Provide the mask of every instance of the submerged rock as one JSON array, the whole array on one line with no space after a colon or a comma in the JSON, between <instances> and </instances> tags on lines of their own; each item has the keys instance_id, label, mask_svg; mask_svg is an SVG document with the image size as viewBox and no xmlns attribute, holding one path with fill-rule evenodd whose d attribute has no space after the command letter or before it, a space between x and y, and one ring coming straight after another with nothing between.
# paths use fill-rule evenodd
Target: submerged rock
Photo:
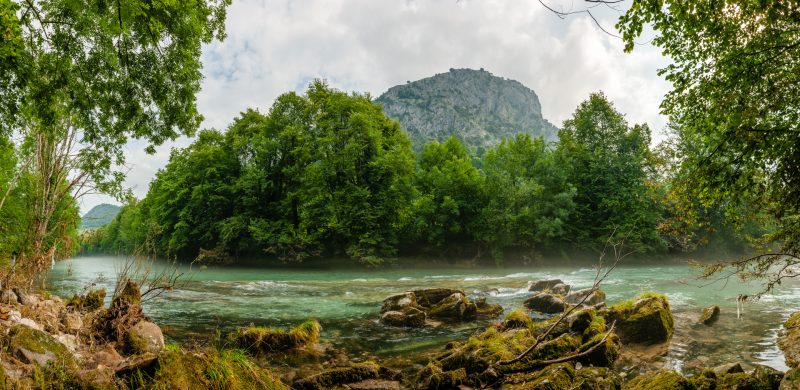
<instances>
[{"instance_id":1,"label":"submerged rock","mask_svg":"<svg viewBox=\"0 0 800 390\"><path fill-rule=\"evenodd\" d=\"M719 319L720 311L719 306L714 305L704 309L702 314L699 320L699 322L707 326L711 326Z\"/></svg>"},{"instance_id":2,"label":"submerged rock","mask_svg":"<svg viewBox=\"0 0 800 390\"><path fill-rule=\"evenodd\" d=\"M616 322L616 332L623 343L644 344L654 344L668 341L671 337L673 332L673 319L669 304L665 296L653 293L645 293L635 299L612 306L603 312L607 323Z\"/></svg>"},{"instance_id":3,"label":"submerged rock","mask_svg":"<svg viewBox=\"0 0 800 390\"><path fill-rule=\"evenodd\" d=\"M793 368L797 368L800 363L800 312L796 312L789 317L784 323L778 338L778 346L784 354L787 365Z\"/></svg>"},{"instance_id":4,"label":"submerged rock","mask_svg":"<svg viewBox=\"0 0 800 390\"><path fill-rule=\"evenodd\" d=\"M524 303L525 307L535 311L547 314L554 314L563 312L567 308L567 303L559 296L545 292L541 292L528 299Z\"/></svg>"}]
</instances>

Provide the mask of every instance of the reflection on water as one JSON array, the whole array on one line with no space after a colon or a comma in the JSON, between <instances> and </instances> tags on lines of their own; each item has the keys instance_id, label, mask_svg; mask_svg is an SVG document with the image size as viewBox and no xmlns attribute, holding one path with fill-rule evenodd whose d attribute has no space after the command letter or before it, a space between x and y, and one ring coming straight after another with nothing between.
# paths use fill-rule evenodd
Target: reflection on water
<instances>
[{"instance_id":1,"label":"reflection on water","mask_svg":"<svg viewBox=\"0 0 800 390\"><path fill-rule=\"evenodd\" d=\"M204 269L192 268L189 282L181 289L145 303L145 312L165 328L168 336L175 339L212 334L215 329L225 331L241 325L290 326L308 318L317 318L324 327L323 336L354 355L373 354L383 358L406 356L440 347L450 340L462 339L483 329L488 323L479 322L432 329L405 329L384 327L377 322L381 301L388 295L412 289L435 287L460 288L473 296L486 295L489 302L502 304L506 311L522 306L530 281L558 277L575 288L590 287L595 271L589 268L542 267L490 269L301 270L209 267ZM640 292L651 290L667 294L675 314L676 332L665 360L669 367L685 371L734 361L766 364L785 371L783 356L775 345L776 335L782 321L798 308L800 300L800 282L788 281L774 294L754 303L747 304L742 318L736 316L736 295L756 292L758 285L746 285L734 280L700 288L694 280L694 270L684 265L618 267L603 285L609 304L631 298ZM61 295L70 295L93 283L113 290L113 277L125 259L112 257L74 258L58 264L50 277L50 289ZM721 306L720 320L711 328L696 323L701 309L712 304Z\"/></svg>"}]
</instances>

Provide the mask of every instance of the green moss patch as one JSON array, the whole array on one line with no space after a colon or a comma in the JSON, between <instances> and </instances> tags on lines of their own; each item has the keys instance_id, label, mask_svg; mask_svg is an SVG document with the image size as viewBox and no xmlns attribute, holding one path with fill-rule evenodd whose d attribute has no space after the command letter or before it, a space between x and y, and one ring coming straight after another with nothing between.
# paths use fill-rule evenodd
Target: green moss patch
<instances>
[{"instance_id":1,"label":"green moss patch","mask_svg":"<svg viewBox=\"0 0 800 390\"><path fill-rule=\"evenodd\" d=\"M228 335L227 339L231 344L243 349L259 354L265 354L284 351L306 347L318 343L321 330L321 327L316 320L309 320L288 331L261 327L252 327L240 328Z\"/></svg>"}]
</instances>

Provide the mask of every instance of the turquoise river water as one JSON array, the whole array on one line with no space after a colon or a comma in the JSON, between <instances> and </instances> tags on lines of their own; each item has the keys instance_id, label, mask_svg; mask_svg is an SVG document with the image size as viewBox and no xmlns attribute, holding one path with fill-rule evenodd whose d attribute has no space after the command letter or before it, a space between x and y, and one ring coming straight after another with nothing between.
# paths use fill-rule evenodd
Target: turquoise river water
<instances>
[{"instance_id":1,"label":"turquoise river water","mask_svg":"<svg viewBox=\"0 0 800 390\"><path fill-rule=\"evenodd\" d=\"M592 268L531 266L523 268L445 268L369 270L275 269L231 267L185 268L188 273L188 282L176 290L145 303L145 312L164 328L167 336L175 340L210 336L217 330L224 332L236 327L252 324L263 326L287 327L309 318L318 318L324 329L322 337L355 356L391 359L437 349L452 340L462 340L484 328L490 321L422 329L406 329L386 327L378 323L378 314L383 298L406 290L435 287L460 288L473 297L485 295L490 303L500 303L507 311L522 306L522 302L532 294L527 291L530 281L557 277L576 288L589 287L596 273ZM783 370L787 368L775 341L780 325L791 313L800 309L800 281L787 281L773 294L745 305L741 314L737 316L736 296L755 292L759 286L733 280L702 286L705 282L695 280L696 270L680 263L660 266L619 266L602 285L609 304L631 298L641 291L655 291L667 294L675 316L676 331L663 365L682 371L736 361L748 364L764 364ZM49 279L49 290L64 296L70 296L94 284L112 291L115 276L126 260L118 257L78 257L57 264ZM696 324L701 309L712 304L720 305L722 314L718 323L711 327ZM156 262L156 268L165 266Z\"/></svg>"}]
</instances>

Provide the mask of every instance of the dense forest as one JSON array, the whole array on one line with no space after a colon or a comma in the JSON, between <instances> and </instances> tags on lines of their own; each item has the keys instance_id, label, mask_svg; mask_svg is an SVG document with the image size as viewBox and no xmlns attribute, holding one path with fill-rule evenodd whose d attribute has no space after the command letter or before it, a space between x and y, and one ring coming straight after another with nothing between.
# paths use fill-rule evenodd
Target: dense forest
<instances>
[{"instance_id":1,"label":"dense forest","mask_svg":"<svg viewBox=\"0 0 800 390\"><path fill-rule=\"evenodd\" d=\"M630 125L601 92L589 96L563 125L554 144L525 134L504 140L477 158L457 138L428 143L415 155L407 134L365 95L338 91L319 81L312 84L304 95L289 93L280 96L266 115L252 109L243 113L224 131L204 130L190 147L173 151L167 166L156 174L145 199L130 201L111 224L83 236L85 253L139 253L183 259L230 261L245 257L273 257L287 262L322 257L347 257L372 266L400 255L459 256L501 262L511 253L528 259L544 254L599 249L612 234L624 240L630 249L645 255L703 250L742 251L766 231L767 221L742 209L732 213L721 205L700 204L680 196L680 175L673 168L681 149L669 141L651 150L651 131L647 125Z\"/></svg>"}]
</instances>

